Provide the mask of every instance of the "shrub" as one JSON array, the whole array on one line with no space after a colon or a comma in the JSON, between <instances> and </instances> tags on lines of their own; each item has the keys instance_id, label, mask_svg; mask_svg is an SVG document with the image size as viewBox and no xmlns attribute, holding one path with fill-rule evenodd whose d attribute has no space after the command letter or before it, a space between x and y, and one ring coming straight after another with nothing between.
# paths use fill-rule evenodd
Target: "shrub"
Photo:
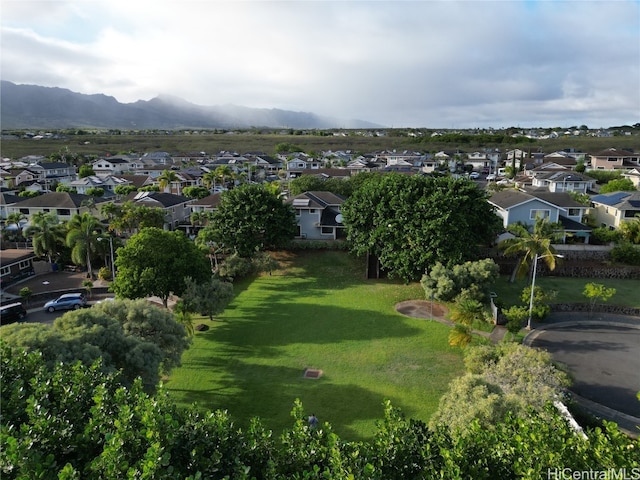
<instances>
[{"instance_id":1,"label":"shrub","mask_svg":"<svg viewBox=\"0 0 640 480\"><path fill-rule=\"evenodd\" d=\"M624 241L617 244L611 251L609 255L611 260L615 262L622 263L629 265L640 265L640 248L626 241Z\"/></svg>"},{"instance_id":2,"label":"shrub","mask_svg":"<svg viewBox=\"0 0 640 480\"><path fill-rule=\"evenodd\" d=\"M528 311L527 307L523 306L512 306L507 309L503 310L502 314L503 313L507 319L506 327L508 331L514 334L518 333L523 326L525 321L528 317Z\"/></svg>"},{"instance_id":3,"label":"shrub","mask_svg":"<svg viewBox=\"0 0 640 480\"><path fill-rule=\"evenodd\" d=\"M105 266L99 269L98 273L98 277L99 279L104 281L108 281L112 280L112 274L111 269Z\"/></svg>"},{"instance_id":4,"label":"shrub","mask_svg":"<svg viewBox=\"0 0 640 480\"><path fill-rule=\"evenodd\" d=\"M606 244L620 240L620 232L616 230L612 230L607 227L597 227L592 232L592 239L598 244Z\"/></svg>"}]
</instances>

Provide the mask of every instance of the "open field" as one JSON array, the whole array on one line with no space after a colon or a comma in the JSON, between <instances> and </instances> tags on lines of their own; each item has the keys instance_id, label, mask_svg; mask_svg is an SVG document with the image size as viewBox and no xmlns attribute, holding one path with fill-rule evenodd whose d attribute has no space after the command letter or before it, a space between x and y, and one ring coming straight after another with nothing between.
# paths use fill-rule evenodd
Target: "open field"
<instances>
[{"instance_id":1,"label":"open field","mask_svg":"<svg viewBox=\"0 0 640 480\"><path fill-rule=\"evenodd\" d=\"M393 310L396 302L424 297L420 284L403 285L389 281L363 280L364 267L361 261L341 252L321 252L288 256L283 267L271 276L266 275L236 287L236 298L216 322L204 322L211 327L208 331L197 332L192 346L183 356L183 366L173 372L166 385L172 397L183 405L195 402L208 409L227 409L241 426L246 426L249 418L257 415L276 433L291 425L290 411L296 398L300 398L307 412L315 412L321 422L328 421L342 438L358 440L371 437L376 421L382 418L382 401L388 399L408 416L427 421L436 408L451 379L463 372L461 351L447 346L448 327L436 322L404 317ZM324 374L318 379L304 379L305 368L321 369Z\"/></svg>"},{"instance_id":2,"label":"open field","mask_svg":"<svg viewBox=\"0 0 640 480\"><path fill-rule=\"evenodd\" d=\"M640 135L605 138L577 137L563 138L526 143L513 138L512 142L492 145L473 141L462 144L455 144L440 142L421 143L410 137L391 131L385 136L363 136L347 130L345 136L296 135L272 133L222 133L188 134L180 133L164 134L108 135L101 133L82 135L73 135L61 140L47 139L34 140L28 139L3 140L0 146L0 152L3 158L15 159L28 155L48 155L68 149L72 153L101 156L133 151L139 153L155 151L166 151L170 153L199 152L203 151L212 154L222 151L235 151L241 153L259 151L273 155L276 147L279 143L289 143L299 146L307 152L316 152L324 150L349 150L359 153L368 153L383 150L407 150L427 152L461 149L468 152L478 148L497 147L504 151L517 147L525 150L551 152L567 148L572 148L589 153L593 153L612 147L640 150Z\"/></svg>"}]
</instances>

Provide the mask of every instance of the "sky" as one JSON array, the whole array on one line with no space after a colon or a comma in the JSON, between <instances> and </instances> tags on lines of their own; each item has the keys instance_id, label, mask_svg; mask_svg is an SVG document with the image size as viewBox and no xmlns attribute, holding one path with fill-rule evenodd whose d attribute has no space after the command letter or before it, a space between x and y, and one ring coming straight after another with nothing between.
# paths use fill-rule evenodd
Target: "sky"
<instances>
[{"instance_id":1,"label":"sky","mask_svg":"<svg viewBox=\"0 0 640 480\"><path fill-rule=\"evenodd\" d=\"M83 94L106 94L125 104L168 94L198 105L238 105L308 112L344 119L359 119L390 127L456 128L551 127L586 126L596 128L640 123L640 0L573 1L401 1L339 1L91 0L60 1L0 0L0 71L2 79L16 83L66 88Z\"/></svg>"}]
</instances>

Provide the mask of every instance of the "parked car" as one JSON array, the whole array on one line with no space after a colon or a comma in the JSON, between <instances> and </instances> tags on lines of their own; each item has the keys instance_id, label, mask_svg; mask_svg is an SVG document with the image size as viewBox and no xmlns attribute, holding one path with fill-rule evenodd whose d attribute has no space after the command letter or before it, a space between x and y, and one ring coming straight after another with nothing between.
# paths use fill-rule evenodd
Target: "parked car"
<instances>
[{"instance_id":1,"label":"parked car","mask_svg":"<svg viewBox=\"0 0 640 480\"><path fill-rule=\"evenodd\" d=\"M476 179L480 178L480 176L479 172L473 171L471 173L470 171L469 178L472 179Z\"/></svg>"},{"instance_id":2,"label":"parked car","mask_svg":"<svg viewBox=\"0 0 640 480\"><path fill-rule=\"evenodd\" d=\"M493 174L488 174L486 178L487 181L495 181L497 178L496 174L492 173Z\"/></svg>"},{"instance_id":3,"label":"parked car","mask_svg":"<svg viewBox=\"0 0 640 480\"><path fill-rule=\"evenodd\" d=\"M79 309L85 307L87 303L85 296L81 293L70 293L68 294L64 294L54 300L48 302L44 305L44 309L49 312L53 312L57 310L64 310Z\"/></svg>"},{"instance_id":4,"label":"parked car","mask_svg":"<svg viewBox=\"0 0 640 480\"><path fill-rule=\"evenodd\" d=\"M0 325L5 325L13 323L19 321L23 320L27 315L27 311L21 303L17 302L18 303L14 303L0 307Z\"/></svg>"}]
</instances>

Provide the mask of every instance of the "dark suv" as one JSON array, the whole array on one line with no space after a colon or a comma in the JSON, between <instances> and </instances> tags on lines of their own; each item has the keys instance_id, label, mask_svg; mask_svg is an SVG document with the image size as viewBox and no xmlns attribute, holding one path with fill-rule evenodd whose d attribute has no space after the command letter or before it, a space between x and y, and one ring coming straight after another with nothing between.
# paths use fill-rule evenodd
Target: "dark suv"
<instances>
[{"instance_id":1,"label":"dark suv","mask_svg":"<svg viewBox=\"0 0 640 480\"><path fill-rule=\"evenodd\" d=\"M23 320L27 316L27 312L21 303L18 302L0 307L0 325L4 325L12 323Z\"/></svg>"}]
</instances>

